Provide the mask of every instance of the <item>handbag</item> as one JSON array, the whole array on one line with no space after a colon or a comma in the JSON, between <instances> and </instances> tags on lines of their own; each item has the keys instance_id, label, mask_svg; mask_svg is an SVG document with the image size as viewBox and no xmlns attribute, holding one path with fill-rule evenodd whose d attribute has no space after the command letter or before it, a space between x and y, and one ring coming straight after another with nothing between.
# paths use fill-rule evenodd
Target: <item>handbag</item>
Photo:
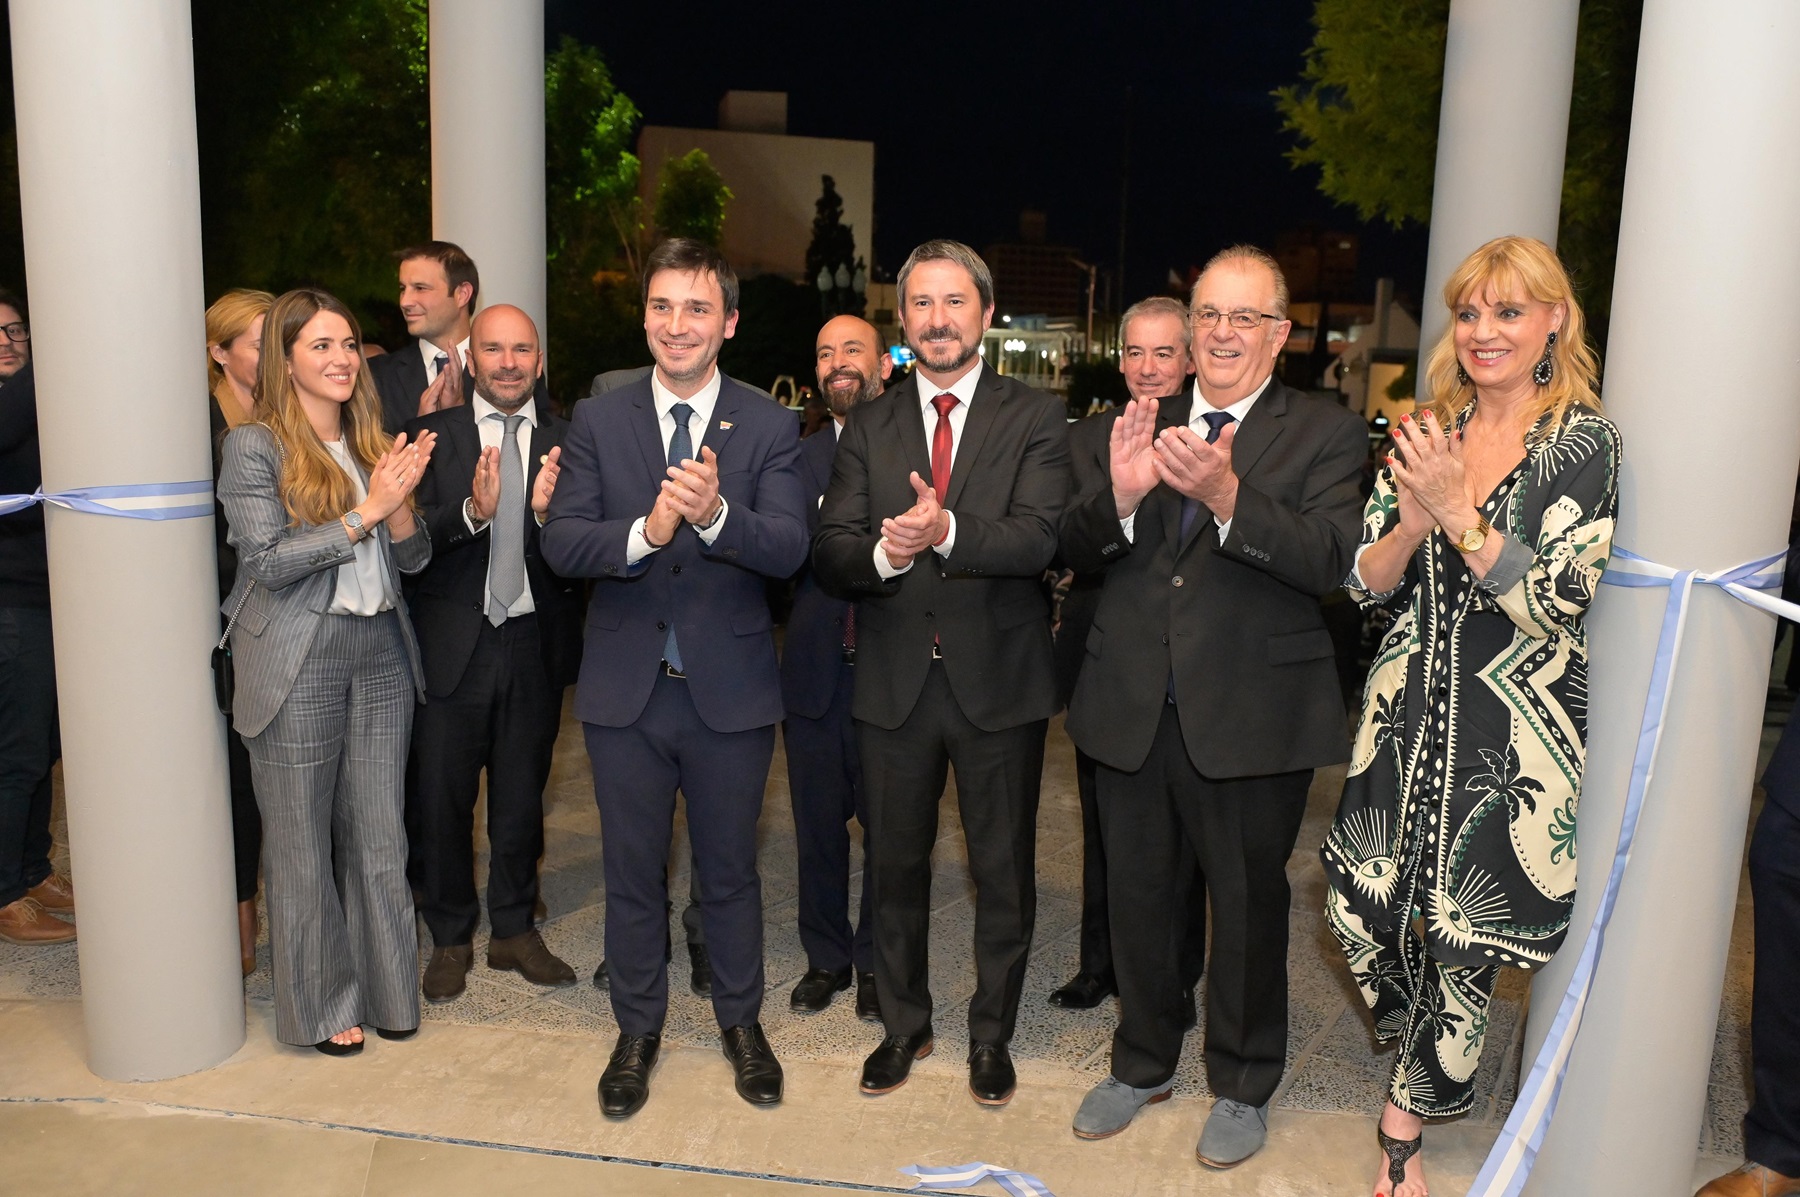
<instances>
[{"instance_id":1,"label":"handbag","mask_svg":"<svg viewBox=\"0 0 1800 1197\"><path fill-rule=\"evenodd\" d=\"M235 684L234 665L229 641L231 633L256 583L254 579L246 587L231 615L219 641L212 650L211 661L215 692L215 700L221 715L229 717L232 713Z\"/></svg>"}]
</instances>

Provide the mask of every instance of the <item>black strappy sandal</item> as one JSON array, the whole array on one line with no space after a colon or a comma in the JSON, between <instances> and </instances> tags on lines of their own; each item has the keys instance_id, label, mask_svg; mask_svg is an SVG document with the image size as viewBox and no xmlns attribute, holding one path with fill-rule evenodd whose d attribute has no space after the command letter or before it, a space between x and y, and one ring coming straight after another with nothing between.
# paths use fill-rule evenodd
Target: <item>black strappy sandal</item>
<instances>
[{"instance_id":1,"label":"black strappy sandal","mask_svg":"<svg viewBox=\"0 0 1800 1197\"><path fill-rule=\"evenodd\" d=\"M328 1038L313 1045L317 1051L330 1056L340 1057L354 1055L360 1052L364 1045L362 1041L348 1044L337 1043Z\"/></svg>"},{"instance_id":2,"label":"black strappy sandal","mask_svg":"<svg viewBox=\"0 0 1800 1197\"><path fill-rule=\"evenodd\" d=\"M1378 1142L1388 1161L1388 1177L1392 1190L1396 1191L1405 1180L1405 1163L1420 1151L1422 1137L1416 1137L1410 1140L1403 1140L1392 1137L1383 1132L1378 1125L1377 1130Z\"/></svg>"}]
</instances>

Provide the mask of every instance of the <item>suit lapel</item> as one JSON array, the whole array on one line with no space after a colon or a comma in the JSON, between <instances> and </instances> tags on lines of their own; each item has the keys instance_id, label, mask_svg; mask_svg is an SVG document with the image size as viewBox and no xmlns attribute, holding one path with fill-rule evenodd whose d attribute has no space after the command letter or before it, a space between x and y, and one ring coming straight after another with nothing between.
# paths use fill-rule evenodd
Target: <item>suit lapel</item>
<instances>
[{"instance_id":1,"label":"suit lapel","mask_svg":"<svg viewBox=\"0 0 1800 1197\"><path fill-rule=\"evenodd\" d=\"M667 453L661 432L660 422L650 388L646 382L628 401L633 407L630 423L654 487L659 488L667 476Z\"/></svg>"},{"instance_id":2,"label":"suit lapel","mask_svg":"<svg viewBox=\"0 0 1800 1197\"><path fill-rule=\"evenodd\" d=\"M921 414L918 379L914 374L894 390L892 403L888 412L893 433L898 439L902 459L927 482L931 481L930 455Z\"/></svg>"},{"instance_id":3,"label":"suit lapel","mask_svg":"<svg viewBox=\"0 0 1800 1197\"><path fill-rule=\"evenodd\" d=\"M704 447L710 447L719 459L723 459L725 446L735 428L739 411L742 405L742 397L737 387L727 378L721 376L721 388L715 404L710 423L700 443Z\"/></svg>"},{"instance_id":4,"label":"suit lapel","mask_svg":"<svg viewBox=\"0 0 1800 1197\"><path fill-rule=\"evenodd\" d=\"M947 491L945 506L954 509L969 478L975 471L979 452L1008 395L999 375L984 367L975 396L977 401L971 404L963 425L960 444L955 454L950 485Z\"/></svg>"},{"instance_id":5,"label":"suit lapel","mask_svg":"<svg viewBox=\"0 0 1800 1197\"><path fill-rule=\"evenodd\" d=\"M454 468L460 471L459 476L465 479L472 478L475 466L481 452L478 429L472 405L464 405L448 423L449 437L455 463Z\"/></svg>"},{"instance_id":6,"label":"suit lapel","mask_svg":"<svg viewBox=\"0 0 1800 1197\"><path fill-rule=\"evenodd\" d=\"M823 494L828 489L833 469L837 437L835 429L829 425L820 429L802 443L803 455L811 472L813 481L819 493Z\"/></svg>"},{"instance_id":7,"label":"suit lapel","mask_svg":"<svg viewBox=\"0 0 1800 1197\"><path fill-rule=\"evenodd\" d=\"M1252 406L1236 436L1232 448L1232 470L1241 479L1248 477L1262 456L1276 441L1284 429L1288 403L1286 388L1278 380L1271 380L1267 390Z\"/></svg>"}]
</instances>

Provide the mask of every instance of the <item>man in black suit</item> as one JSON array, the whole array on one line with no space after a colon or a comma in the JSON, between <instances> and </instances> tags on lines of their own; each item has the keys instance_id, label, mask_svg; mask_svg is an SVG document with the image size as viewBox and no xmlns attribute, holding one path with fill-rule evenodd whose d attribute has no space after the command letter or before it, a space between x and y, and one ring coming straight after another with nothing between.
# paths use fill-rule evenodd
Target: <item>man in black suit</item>
<instances>
[{"instance_id":1,"label":"man in black suit","mask_svg":"<svg viewBox=\"0 0 1800 1197\"><path fill-rule=\"evenodd\" d=\"M429 429L442 444L418 487L418 500L433 540L434 560L419 577L411 608L425 666L427 701L417 709L413 727L415 823L421 910L435 944L423 978L424 997L433 1002L450 1001L464 992L479 913L471 823L483 769L487 774L489 968L516 970L537 985L561 986L574 982L573 970L549 951L533 924L543 832L543 796L560 721L563 690L576 676L580 655L581 586L548 570L539 551L539 528L555 488L567 424L533 398L540 354L537 330L523 310L496 304L477 316L470 335L473 401L409 421L409 441Z\"/></svg>"},{"instance_id":2,"label":"man in black suit","mask_svg":"<svg viewBox=\"0 0 1800 1197\"><path fill-rule=\"evenodd\" d=\"M645 329L657 369L641 382L584 401L576 408L542 542L546 562L564 576L595 578L575 707L584 729L602 824L609 992L621 1035L598 1085L602 1111L613 1118L632 1115L645 1101L667 1009L667 861L676 793L682 793L701 877L701 905L711 951L713 1007L740 1097L759 1106L781 1100L783 1074L758 1021L764 984L756 829L781 710L779 674L764 579L790 577L805 560L807 518L796 422L782 409L723 376L715 366L719 348L736 327L737 280L715 248L676 238L652 250L644 269Z\"/></svg>"},{"instance_id":3,"label":"man in black suit","mask_svg":"<svg viewBox=\"0 0 1800 1197\"><path fill-rule=\"evenodd\" d=\"M1056 530L1070 487L1063 403L983 367L978 350L993 313L992 275L977 254L957 241L931 241L914 250L897 277L902 323L919 360L916 374L851 413L840 441L814 547L814 565L824 586L857 602L857 673L853 702L867 793L876 920L875 973L887 1039L865 1062L860 1089L874 1095L898 1088L933 1044L927 962L931 855L947 772L954 767L971 874L976 882L975 987L969 1010L971 1093L983 1105L1004 1105L1016 1087L1009 1051L1035 917L1035 821L1047 721L1056 708L1048 602L1041 576L1056 552Z\"/></svg>"},{"instance_id":4,"label":"man in black suit","mask_svg":"<svg viewBox=\"0 0 1800 1197\"><path fill-rule=\"evenodd\" d=\"M1112 1051L1112 1075L1086 1097L1074 1121L1077 1135L1096 1139L1123 1130L1139 1106L1166 1096L1182 1043L1179 974L1186 894L1197 853L1211 902L1205 1057L1215 1103L1196 1152L1203 1164L1228 1168L1255 1153L1266 1139L1267 1107L1285 1064L1289 890L1284 869L1296 841L1314 768L1346 759L1349 745L1331 641L1317 602L1347 574L1357 538L1366 431L1354 414L1286 388L1272 373L1288 331L1286 286L1272 257L1242 245L1214 257L1191 296L1197 381L1193 394L1165 403L1132 401L1113 424L1105 459L1088 463L1090 476L1107 480L1076 498L1062 524L1063 557L1077 572L1104 571L1105 582L1067 722L1076 745L1096 759L1103 842L1111 867L1108 898L1121 1016Z\"/></svg>"},{"instance_id":5,"label":"man in black suit","mask_svg":"<svg viewBox=\"0 0 1800 1197\"><path fill-rule=\"evenodd\" d=\"M809 969L789 996L793 1010L820 1012L857 977L857 1016L879 1022L880 1006L873 971L872 887L868 879L869 842L860 763L851 711L856 643L853 604L827 595L810 569L800 577L788 623L781 665L785 716L783 728L798 855L798 921ZM893 364L873 326L856 316L840 315L825 323L816 340L815 367L820 392L829 404L832 422L802 441L801 453L813 519L830 482L837 444L850 409L881 394ZM849 819L862 824L865 872L860 909L854 929L849 921Z\"/></svg>"},{"instance_id":6,"label":"man in black suit","mask_svg":"<svg viewBox=\"0 0 1800 1197\"><path fill-rule=\"evenodd\" d=\"M1083 831L1082 907L1077 975L1049 995L1049 1003L1066 1009L1088 1009L1117 992L1112 960L1107 901L1107 863L1099 821L1094 758L1076 748L1076 770ZM1120 324L1120 368L1131 399L1169 401L1181 395L1192 372L1191 333L1185 304L1160 295L1136 303L1125 311ZM1104 581L1102 573L1076 573L1060 605L1055 644L1059 706L1067 706L1074 691ZM1107 483L1095 463L1105 463L1108 436L1121 408L1113 408L1088 417L1069 430L1075 491L1087 493ZM1184 1027L1191 1029L1196 1022L1194 990L1203 970L1206 938L1205 881L1198 868L1187 898L1188 931L1184 941L1180 967Z\"/></svg>"},{"instance_id":7,"label":"man in black suit","mask_svg":"<svg viewBox=\"0 0 1800 1197\"><path fill-rule=\"evenodd\" d=\"M369 359L368 366L382 403L384 428L391 435L403 429L412 419L465 402L470 330L480 282L475 264L459 246L445 241L430 241L399 251L399 306L410 336L416 338L415 343ZM539 394L540 406L547 407L547 396Z\"/></svg>"}]
</instances>

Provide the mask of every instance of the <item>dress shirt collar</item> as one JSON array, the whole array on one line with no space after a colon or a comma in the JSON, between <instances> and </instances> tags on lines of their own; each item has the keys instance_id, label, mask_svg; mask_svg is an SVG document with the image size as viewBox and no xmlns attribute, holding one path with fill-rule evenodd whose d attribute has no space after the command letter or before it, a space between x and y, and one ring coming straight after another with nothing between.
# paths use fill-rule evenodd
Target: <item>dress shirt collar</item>
<instances>
[{"instance_id":1,"label":"dress shirt collar","mask_svg":"<svg viewBox=\"0 0 1800 1197\"><path fill-rule=\"evenodd\" d=\"M663 384L659 372L653 368L650 377L654 404L659 420L672 421L671 410L676 403L686 402L692 409L698 421L690 420L690 433L697 439L710 426L713 411L721 390L722 375L715 362L709 380L692 396L684 399L676 395Z\"/></svg>"},{"instance_id":2,"label":"dress shirt collar","mask_svg":"<svg viewBox=\"0 0 1800 1197\"><path fill-rule=\"evenodd\" d=\"M939 394L953 394L960 402L960 409L965 410L970 407L985 365L978 357L976 364L950 387L942 389L920 374L916 374L921 410L928 417L935 418L936 413L932 402Z\"/></svg>"},{"instance_id":3,"label":"dress shirt collar","mask_svg":"<svg viewBox=\"0 0 1800 1197\"><path fill-rule=\"evenodd\" d=\"M419 339L416 344L427 371L428 378L430 378L437 357L444 352L429 340ZM466 365L468 361L470 339L466 336L456 346L459 365Z\"/></svg>"},{"instance_id":4,"label":"dress shirt collar","mask_svg":"<svg viewBox=\"0 0 1800 1197\"><path fill-rule=\"evenodd\" d=\"M491 416L504 416L508 414L497 408L476 390L471 400L474 420L478 426ZM515 414L523 416L528 424L534 429L538 426L539 421L534 397L529 397Z\"/></svg>"},{"instance_id":5,"label":"dress shirt collar","mask_svg":"<svg viewBox=\"0 0 1800 1197\"><path fill-rule=\"evenodd\" d=\"M1240 423L1246 416L1251 408L1268 389L1273 379L1273 373L1249 396L1222 409L1213 407L1200 391L1198 377L1193 384L1189 426L1205 435L1206 425L1202 415L1208 412L1223 410Z\"/></svg>"}]
</instances>

